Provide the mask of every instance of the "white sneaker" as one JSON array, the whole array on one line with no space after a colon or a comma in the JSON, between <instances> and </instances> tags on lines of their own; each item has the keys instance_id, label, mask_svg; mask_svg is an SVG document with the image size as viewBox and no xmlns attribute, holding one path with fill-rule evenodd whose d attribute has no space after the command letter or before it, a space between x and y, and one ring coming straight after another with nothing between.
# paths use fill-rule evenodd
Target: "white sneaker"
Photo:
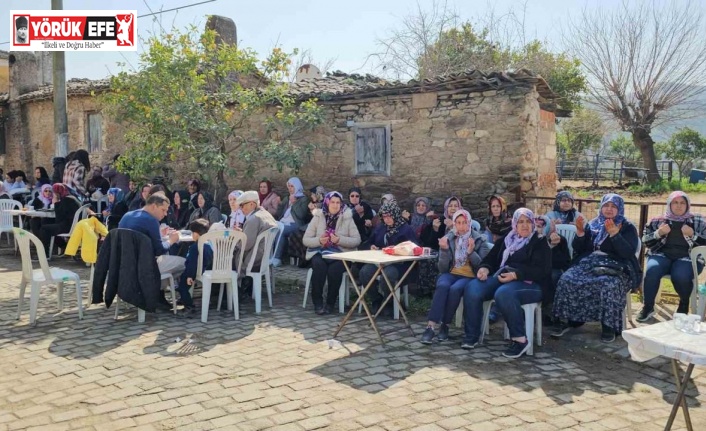
<instances>
[{"instance_id":1,"label":"white sneaker","mask_svg":"<svg viewBox=\"0 0 706 431\"><path fill-rule=\"evenodd\" d=\"M281 259L275 258L274 257L271 261L271 265L274 267L280 267L282 264Z\"/></svg>"}]
</instances>

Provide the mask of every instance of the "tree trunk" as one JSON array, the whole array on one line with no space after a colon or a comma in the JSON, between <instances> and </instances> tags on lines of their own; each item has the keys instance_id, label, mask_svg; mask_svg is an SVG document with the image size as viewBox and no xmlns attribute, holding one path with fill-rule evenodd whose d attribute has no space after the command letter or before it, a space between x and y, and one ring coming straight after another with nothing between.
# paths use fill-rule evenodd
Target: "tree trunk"
<instances>
[{"instance_id":1,"label":"tree trunk","mask_svg":"<svg viewBox=\"0 0 706 431\"><path fill-rule=\"evenodd\" d=\"M217 205L224 200L228 193L227 186L225 179L224 169L219 169L216 176L216 180L214 186L214 197L215 201L214 201Z\"/></svg>"},{"instance_id":2,"label":"tree trunk","mask_svg":"<svg viewBox=\"0 0 706 431\"><path fill-rule=\"evenodd\" d=\"M649 133L642 129L637 129L632 132L633 142L635 146L639 149L644 162L644 166L647 170L647 181L650 183L655 183L661 180L657 167L655 151L654 150L654 142Z\"/></svg>"}]
</instances>

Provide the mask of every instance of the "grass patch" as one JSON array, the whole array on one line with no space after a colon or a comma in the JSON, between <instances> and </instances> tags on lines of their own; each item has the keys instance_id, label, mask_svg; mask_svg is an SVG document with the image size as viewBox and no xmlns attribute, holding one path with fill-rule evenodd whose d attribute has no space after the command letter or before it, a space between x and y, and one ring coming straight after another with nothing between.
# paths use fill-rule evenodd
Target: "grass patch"
<instances>
[{"instance_id":1,"label":"grass patch","mask_svg":"<svg viewBox=\"0 0 706 431\"><path fill-rule=\"evenodd\" d=\"M664 194L672 191L679 190L689 193L706 193L706 184L695 184L689 183L687 179L682 179L681 181L675 180L670 181L662 180L653 184L648 184L632 185L627 189L631 192L645 194Z\"/></svg>"}]
</instances>

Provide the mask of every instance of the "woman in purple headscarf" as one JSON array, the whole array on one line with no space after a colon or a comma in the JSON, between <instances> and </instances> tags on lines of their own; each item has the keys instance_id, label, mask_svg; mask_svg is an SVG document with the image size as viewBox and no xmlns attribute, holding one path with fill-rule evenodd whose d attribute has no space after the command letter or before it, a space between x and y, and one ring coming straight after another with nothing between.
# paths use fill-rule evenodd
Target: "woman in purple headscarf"
<instances>
[{"instance_id":1,"label":"woman in purple headscarf","mask_svg":"<svg viewBox=\"0 0 706 431\"><path fill-rule=\"evenodd\" d=\"M306 258L311 261L312 266L311 289L315 312L319 315L328 314L334 309L345 270L342 261L325 259L321 256L328 254L355 250L361 241L358 230L353 220L352 210L343 204L343 197L338 191L333 191L326 194L323 200L321 209L317 208L313 210L313 218L309 224L303 237L303 243L307 248ZM323 287L328 281L328 289L325 305L323 295Z\"/></svg>"},{"instance_id":2,"label":"woman in purple headscarf","mask_svg":"<svg viewBox=\"0 0 706 431\"><path fill-rule=\"evenodd\" d=\"M654 314L655 300L662 276L670 275L673 286L680 299L677 312L684 313L688 312L689 299L693 288L693 271L690 255L692 247L706 245L706 226L703 219L700 215L691 213L691 205L689 197L683 191L674 191L669 195L665 214L652 220L644 228L642 240L648 249L648 256L643 287L644 299L644 306L637 317L637 321L642 322L649 320ZM697 263L697 270L701 271L703 264Z\"/></svg>"},{"instance_id":3,"label":"woman in purple headscarf","mask_svg":"<svg viewBox=\"0 0 706 431\"><path fill-rule=\"evenodd\" d=\"M517 358L525 354L529 347L525 331L523 304L542 302L542 292L551 281L551 250L545 237L536 232L534 213L526 208L518 208L512 218L512 229L504 236L497 239L490 251L481 263L475 278L467 284L464 293L464 336L461 348L472 349L478 344L481 335L483 314L483 303L494 299L506 322L512 343L502 355L509 358Z\"/></svg>"},{"instance_id":4,"label":"woman in purple headscarf","mask_svg":"<svg viewBox=\"0 0 706 431\"><path fill-rule=\"evenodd\" d=\"M620 195L610 193L603 196L600 206L599 215L587 223L581 215L575 221L577 233L573 243L575 259L571 266L559 279L554 300L553 313L563 322L558 324L551 335L555 337L561 337L572 327L579 326L585 322L600 321L602 325L601 341L608 343L614 341L616 334L622 332L623 318L627 292L638 287L642 277L642 272L636 256L640 242L636 227L624 217L624 200Z\"/></svg>"}]
</instances>

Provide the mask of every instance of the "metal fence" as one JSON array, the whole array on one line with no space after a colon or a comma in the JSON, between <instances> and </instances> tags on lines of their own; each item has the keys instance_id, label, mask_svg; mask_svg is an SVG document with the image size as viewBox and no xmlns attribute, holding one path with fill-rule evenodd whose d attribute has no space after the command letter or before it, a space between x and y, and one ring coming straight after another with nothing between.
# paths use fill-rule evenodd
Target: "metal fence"
<instances>
[{"instance_id":1,"label":"metal fence","mask_svg":"<svg viewBox=\"0 0 706 431\"><path fill-rule=\"evenodd\" d=\"M646 182L647 169L636 166L636 162L631 162L619 157L605 157L598 155L584 155L573 157L567 157L560 153L556 168L559 181L568 180L591 181L593 186L597 186L600 181L611 181L620 185L625 181L635 181ZM657 166L660 176L671 181L673 174L673 160L657 160Z\"/></svg>"}]
</instances>

